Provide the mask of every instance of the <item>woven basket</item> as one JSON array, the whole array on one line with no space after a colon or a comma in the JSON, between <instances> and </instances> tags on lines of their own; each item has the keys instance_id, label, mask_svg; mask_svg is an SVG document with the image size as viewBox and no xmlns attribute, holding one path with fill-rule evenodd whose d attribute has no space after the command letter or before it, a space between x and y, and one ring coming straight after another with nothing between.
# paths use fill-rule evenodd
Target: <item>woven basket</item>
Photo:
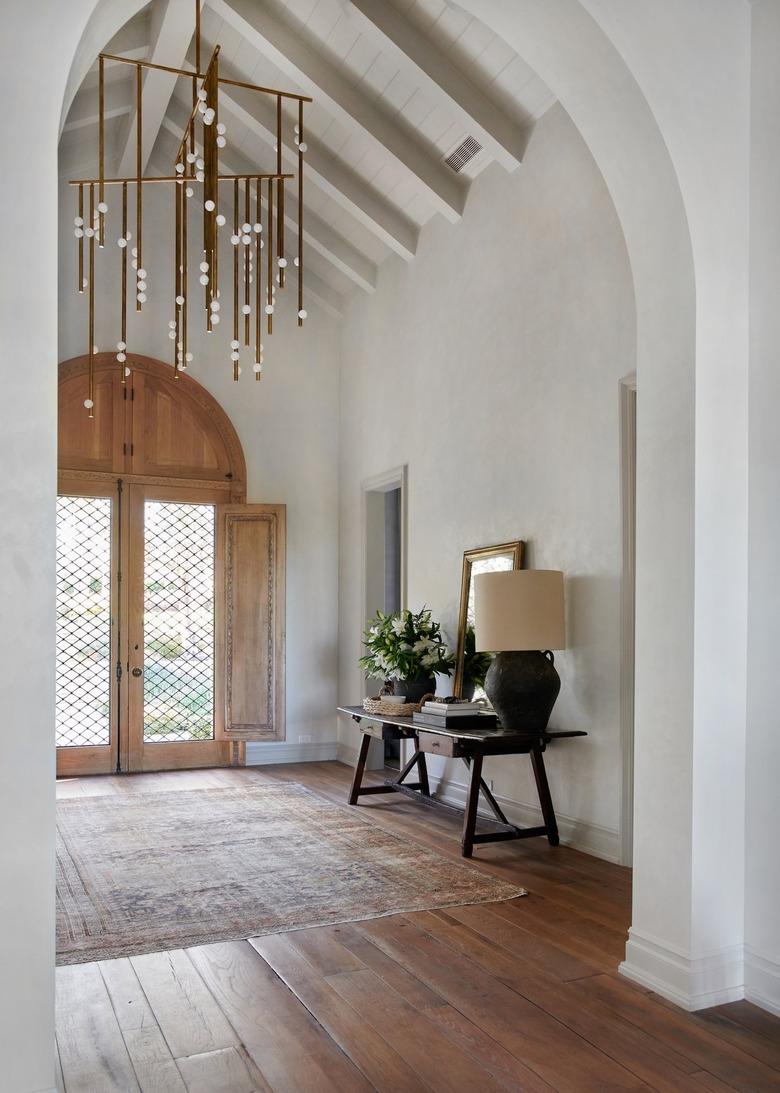
<instances>
[{"instance_id":1,"label":"woven basket","mask_svg":"<svg viewBox=\"0 0 780 1093\"><path fill-rule=\"evenodd\" d=\"M366 713L393 716L410 716L416 712L420 712L423 704L434 696L430 694L425 694L419 703L388 703L380 697L372 698L366 697L363 701L363 707Z\"/></svg>"}]
</instances>

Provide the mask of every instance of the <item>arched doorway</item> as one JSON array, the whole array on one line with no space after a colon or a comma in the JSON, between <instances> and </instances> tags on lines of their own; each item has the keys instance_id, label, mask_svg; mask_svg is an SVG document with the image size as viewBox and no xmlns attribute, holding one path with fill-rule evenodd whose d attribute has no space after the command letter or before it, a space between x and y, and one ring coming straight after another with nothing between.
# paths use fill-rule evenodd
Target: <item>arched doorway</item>
<instances>
[{"instance_id":1,"label":"arched doorway","mask_svg":"<svg viewBox=\"0 0 780 1093\"><path fill-rule=\"evenodd\" d=\"M94 419L83 408L88 358L76 358L60 366L57 529L57 627L56 714L58 775L85 774L222 765L243 761L243 740L283 738L283 683L284 507L245 504L246 467L238 436L222 408L197 382L150 358L134 358L127 377L109 353L96 357Z\"/></svg>"}]
</instances>

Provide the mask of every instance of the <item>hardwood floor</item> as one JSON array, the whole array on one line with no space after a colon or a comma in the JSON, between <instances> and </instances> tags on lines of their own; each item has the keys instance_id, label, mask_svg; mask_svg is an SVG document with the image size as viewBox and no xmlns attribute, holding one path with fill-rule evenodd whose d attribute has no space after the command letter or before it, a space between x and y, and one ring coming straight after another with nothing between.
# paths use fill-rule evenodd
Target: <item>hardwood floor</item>
<instances>
[{"instance_id":1,"label":"hardwood floor","mask_svg":"<svg viewBox=\"0 0 780 1093\"><path fill-rule=\"evenodd\" d=\"M540 839L481 847L471 866L525 885L531 894L517 901L410 914L57 969L59 1088L69 1093L248 1093L255 1090L294 1093L523 1091L708 1090L776 1091L780 1089L780 1021L744 1001L690 1015L616 975L630 918L630 875L627 870ZM254 768L75 779L58 782L58 796L140 792L230 784L242 780L300 782L334 802L345 802L351 771L337 762ZM381 827L459 860L459 822L395 795L360 806Z\"/></svg>"}]
</instances>

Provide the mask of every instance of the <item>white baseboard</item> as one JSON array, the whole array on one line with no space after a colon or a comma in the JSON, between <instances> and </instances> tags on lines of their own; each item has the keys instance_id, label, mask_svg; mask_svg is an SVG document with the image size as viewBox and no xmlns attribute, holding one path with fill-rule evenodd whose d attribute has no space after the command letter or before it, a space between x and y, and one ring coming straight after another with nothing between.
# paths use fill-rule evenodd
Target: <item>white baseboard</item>
<instances>
[{"instance_id":1,"label":"white baseboard","mask_svg":"<svg viewBox=\"0 0 780 1093\"><path fill-rule=\"evenodd\" d=\"M620 861L620 837L617 831L575 819L555 810L561 843L616 864ZM521 827L541 826L543 822L541 808L537 805L528 805L494 792L495 799L511 824ZM465 808L467 785L452 780L430 776L431 789L440 800L460 808ZM492 813L481 800L478 815L493 819Z\"/></svg>"},{"instance_id":2,"label":"white baseboard","mask_svg":"<svg viewBox=\"0 0 780 1093\"><path fill-rule=\"evenodd\" d=\"M336 760L338 746L336 741L301 743L283 741L276 742L246 742L246 766Z\"/></svg>"},{"instance_id":3,"label":"white baseboard","mask_svg":"<svg viewBox=\"0 0 780 1093\"><path fill-rule=\"evenodd\" d=\"M581 821L556 812L561 843L611 862L619 864L621 852L620 836L617 831ZM544 822L539 805L527 805L499 794L493 794L509 822L521 827L539 826ZM461 809L465 807L467 787L463 784L429 774L430 787L438 799ZM344 743L338 743L338 760L354 766L357 753L355 749ZM493 819L493 814L481 800L478 815Z\"/></svg>"},{"instance_id":4,"label":"white baseboard","mask_svg":"<svg viewBox=\"0 0 780 1093\"><path fill-rule=\"evenodd\" d=\"M745 946L745 999L775 1015L780 1017L780 961L764 956L749 946Z\"/></svg>"},{"instance_id":5,"label":"white baseboard","mask_svg":"<svg viewBox=\"0 0 780 1093\"><path fill-rule=\"evenodd\" d=\"M629 931L625 961L618 966L620 974L668 999L685 1010L693 1011L742 999L744 995L744 961L743 946L737 945L699 957L692 957L675 947L666 945L658 940L642 936L632 927Z\"/></svg>"}]
</instances>

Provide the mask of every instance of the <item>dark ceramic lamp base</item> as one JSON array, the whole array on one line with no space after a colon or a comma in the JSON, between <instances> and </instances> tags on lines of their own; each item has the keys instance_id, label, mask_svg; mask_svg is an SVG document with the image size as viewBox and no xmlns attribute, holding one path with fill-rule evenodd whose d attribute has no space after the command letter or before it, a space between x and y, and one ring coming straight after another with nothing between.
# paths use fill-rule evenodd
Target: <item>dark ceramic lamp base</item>
<instances>
[{"instance_id":1,"label":"dark ceramic lamp base","mask_svg":"<svg viewBox=\"0 0 780 1093\"><path fill-rule=\"evenodd\" d=\"M543 733L547 727L550 716L560 690L560 678L554 666L554 661L552 652L530 651L497 653L487 673L484 689L504 729L513 732Z\"/></svg>"}]
</instances>

